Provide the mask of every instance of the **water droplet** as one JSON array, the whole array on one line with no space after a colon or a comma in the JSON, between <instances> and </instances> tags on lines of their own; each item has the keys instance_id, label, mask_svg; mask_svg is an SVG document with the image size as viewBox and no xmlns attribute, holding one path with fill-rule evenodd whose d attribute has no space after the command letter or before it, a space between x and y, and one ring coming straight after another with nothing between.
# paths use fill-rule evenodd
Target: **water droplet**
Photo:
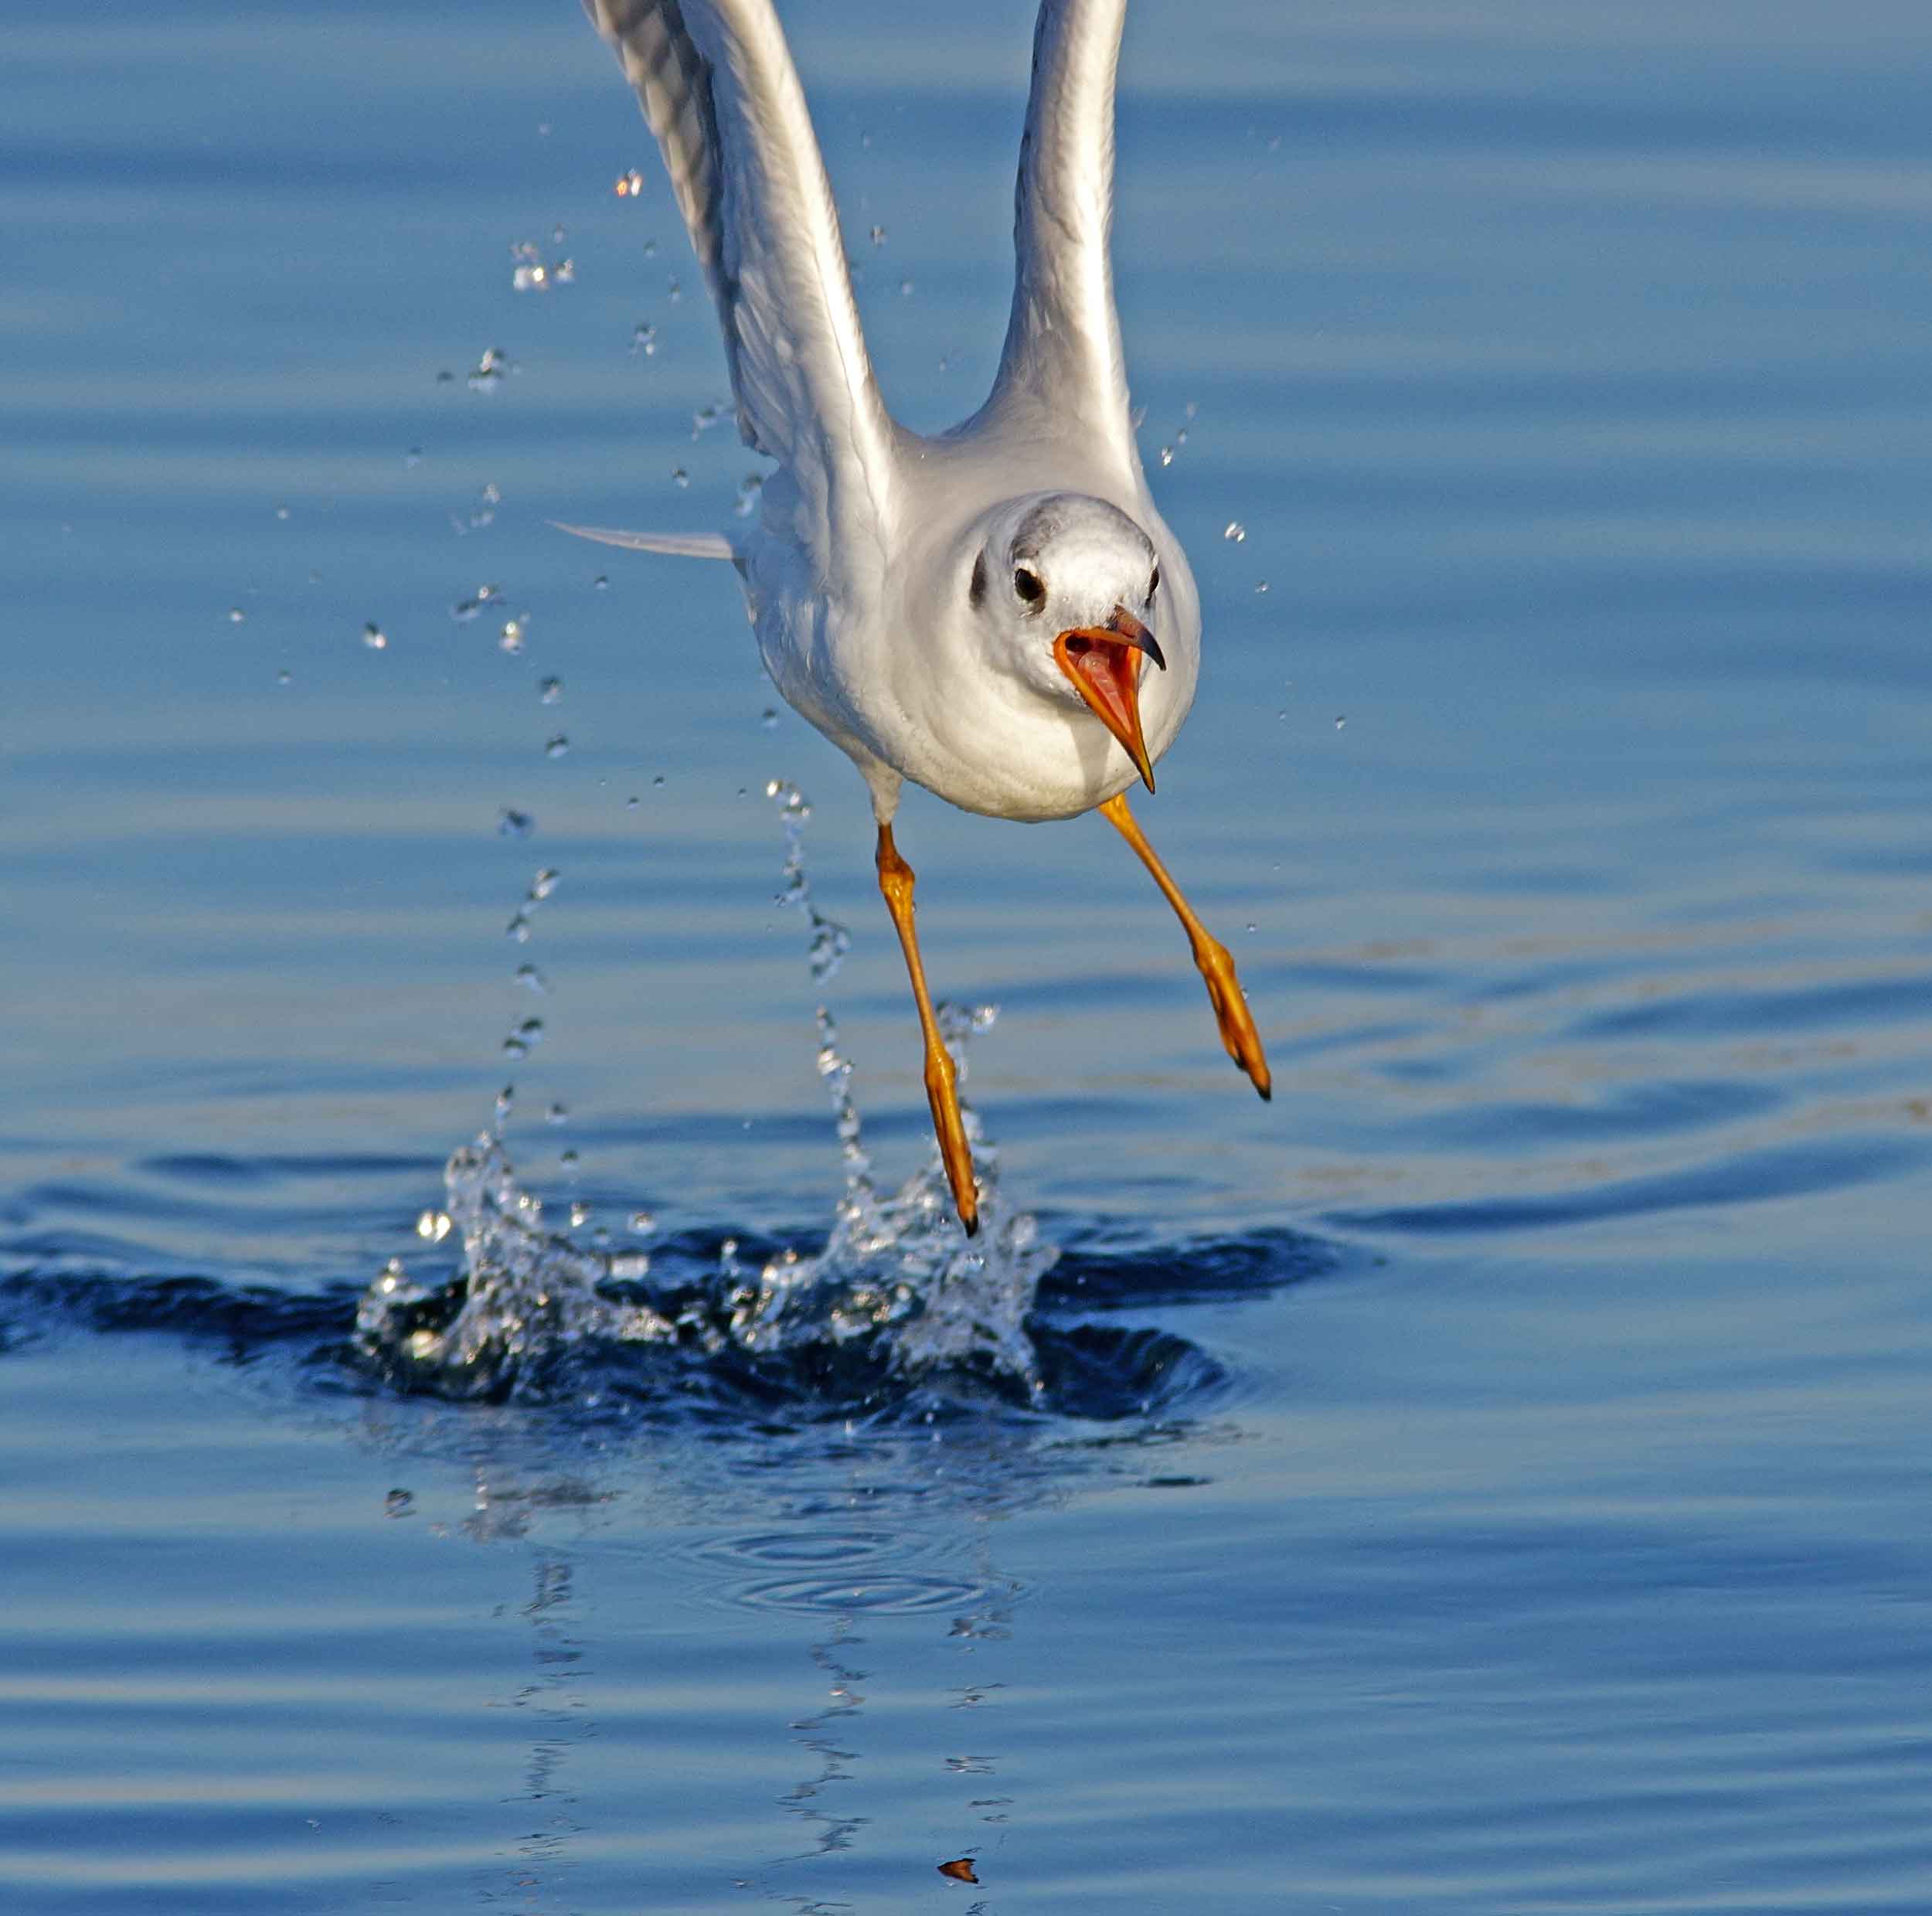
<instances>
[{"instance_id":1,"label":"water droplet","mask_svg":"<svg viewBox=\"0 0 1932 1916\"><path fill-rule=\"evenodd\" d=\"M521 1059L527 1056L530 1047L520 1036L512 1034L503 1039L500 1049L502 1054L513 1059Z\"/></svg>"},{"instance_id":2,"label":"water droplet","mask_svg":"<svg viewBox=\"0 0 1932 1916\"><path fill-rule=\"evenodd\" d=\"M1346 723L1345 716L1338 714L1334 721L1334 727L1338 731L1344 728Z\"/></svg>"},{"instance_id":3,"label":"water droplet","mask_svg":"<svg viewBox=\"0 0 1932 1916\"><path fill-rule=\"evenodd\" d=\"M563 695L563 684L560 677L550 676L540 680L539 689L540 703L547 706L554 705L560 702Z\"/></svg>"},{"instance_id":4,"label":"water droplet","mask_svg":"<svg viewBox=\"0 0 1932 1916\"><path fill-rule=\"evenodd\" d=\"M418 1237L430 1243L440 1243L448 1235L452 1227L451 1220L445 1212L434 1209L426 1209L419 1214L415 1227Z\"/></svg>"},{"instance_id":5,"label":"water droplet","mask_svg":"<svg viewBox=\"0 0 1932 1916\"><path fill-rule=\"evenodd\" d=\"M286 686L292 682L293 674L290 670L285 668L278 671L276 676L276 682L281 686Z\"/></svg>"},{"instance_id":6,"label":"water droplet","mask_svg":"<svg viewBox=\"0 0 1932 1916\"><path fill-rule=\"evenodd\" d=\"M1264 579L1257 582L1253 589L1256 594L1260 595L1267 594L1270 589L1269 580Z\"/></svg>"},{"instance_id":7,"label":"water droplet","mask_svg":"<svg viewBox=\"0 0 1932 1916\"><path fill-rule=\"evenodd\" d=\"M1160 465L1164 468L1172 465L1175 456L1174 449L1171 445L1163 445L1160 449L1158 455Z\"/></svg>"},{"instance_id":8,"label":"water droplet","mask_svg":"<svg viewBox=\"0 0 1932 1916\"><path fill-rule=\"evenodd\" d=\"M553 1101L547 1106L545 1115L546 1122L553 1126L558 1126L567 1122L570 1115L568 1108L560 1101Z\"/></svg>"},{"instance_id":9,"label":"water droplet","mask_svg":"<svg viewBox=\"0 0 1932 1916\"><path fill-rule=\"evenodd\" d=\"M519 907L505 927L505 935L518 943L527 942L531 934L531 921L526 912Z\"/></svg>"},{"instance_id":10,"label":"water droplet","mask_svg":"<svg viewBox=\"0 0 1932 1916\"><path fill-rule=\"evenodd\" d=\"M1258 931L1257 923L1254 921L1248 921L1246 925L1246 931L1250 934L1253 934Z\"/></svg>"},{"instance_id":11,"label":"water droplet","mask_svg":"<svg viewBox=\"0 0 1932 1916\"><path fill-rule=\"evenodd\" d=\"M645 181L643 173L638 169L632 168L617 177L614 189L616 197L635 199L640 196L644 190Z\"/></svg>"},{"instance_id":12,"label":"water droplet","mask_svg":"<svg viewBox=\"0 0 1932 1916\"><path fill-rule=\"evenodd\" d=\"M593 581L593 589L600 592L609 590L609 580L607 575L600 573L595 576Z\"/></svg>"},{"instance_id":13,"label":"water droplet","mask_svg":"<svg viewBox=\"0 0 1932 1916\"><path fill-rule=\"evenodd\" d=\"M527 615L519 615L505 621L502 626L498 642L499 649L512 656L519 655L524 649L526 631L525 619Z\"/></svg>"},{"instance_id":14,"label":"water droplet","mask_svg":"<svg viewBox=\"0 0 1932 1916\"><path fill-rule=\"evenodd\" d=\"M582 1200L573 1200L570 1207L569 1216L570 1228L580 1229L589 1223L593 1214L593 1208L588 1203ZM575 1153L565 1153L566 1162L575 1163Z\"/></svg>"},{"instance_id":15,"label":"water droplet","mask_svg":"<svg viewBox=\"0 0 1932 1916\"><path fill-rule=\"evenodd\" d=\"M757 473L746 475L738 486L735 508L736 516L748 519L753 515L764 483L764 475Z\"/></svg>"},{"instance_id":16,"label":"water droplet","mask_svg":"<svg viewBox=\"0 0 1932 1916\"><path fill-rule=\"evenodd\" d=\"M486 484L481 490L477 505L463 516L451 515L451 522L459 535L485 528L493 522L496 508L502 502L501 489L493 482Z\"/></svg>"},{"instance_id":17,"label":"water droplet","mask_svg":"<svg viewBox=\"0 0 1932 1916\"><path fill-rule=\"evenodd\" d=\"M673 483L681 489L689 488L689 475L682 467L673 468L671 475Z\"/></svg>"},{"instance_id":18,"label":"water droplet","mask_svg":"<svg viewBox=\"0 0 1932 1916\"><path fill-rule=\"evenodd\" d=\"M473 621L484 609L498 602L501 597L501 588L495 584L486 584L479 587L472 597L457 601L451 608L451 616L456 622L465 623Z\"/></svg>"},{"instance_id":19,"label":"water droplet","mask_svg":"<svg viewBox=\"0 0 1932 1916\"><path fill-rule=\"evenodd\" d=\"M512 1110L515 1095L514 1084L506 1084L498 1093L494 1104L495 1128L500 1134Z\"/></svg>"},{"instance_id":20,"label":"water droplet","mask_svg":"<svg viewBox=\"0 0 1932 1916\"><path fill-rule=\"evenodd\" d=\"M275 509L275 516L278 521L286 522L291 518L291 509L285 504L278 504Z\"/></svg>"},{"instance_id":21,"label":"water droplet","mask_svg":"<svg viewBox=\"0 0 1932 1916\"><path fill-rule=\"evenodd\" d=\"M366 622L362 630L362 640L366 646L371 649L381 650L386 649L389 643L387 637L377 624L372 621Z\"/></svg>"},{"instance_id":22,"label":"water droplet","mask_svg":"<svg viewBox=\"0 0 1932 1916\"><path fill-rule=\"evenodd\" d=\"M400 1519L412 1514L414 1502L413 1493L407 1489L397 1488L390 1489L385 1497L384 1509L386 1516L393 1519Z\"/></svg>"},{"instance_id":23,"label":"water droplet","mask_svg":"<svg viewBox=\"0 0 1932 1916\"><path fill-rule=\"evenodd\" d=\"M230 607L227 614L228 621L236 625L245 622L246 614L240 606Z\"/></svg>"},{"instance_id":24,"label":"water droplet","mask_svg":"<svg viewBox=\"0 0 1932 1916\"><path fill-rule=\"evenodd\" d=\"M404 469L413 469L420 465L424 456L422 448L419 446L412 446L406 450L403 458Z\"/></svg>"},{"instance_id":25,"label":"water droplet","mask_svg":"<svg viewBox=\"0 0 1932 1916\"><path fill-rule=\"evenodd\" d=\"M546 756L553 759L559 758L566 754L569 749L569 740L566 734L556 733L546 741L544 749Z\"/></svg>"},{"instance_id":26,"label":"water droplet","mask_svg":"<svg viewBox=\"0 0 1932 1916\"><path fill-rule=\"evenodd\" d=\"M1236 543L1244 543L1247 536L1245 528L1237 521L1230 521L1225 528L1223 536L1228 542Z\"/></svg>"},{"instance_id":27,"label":"water droplet","mask_svg":"<svg viewBox=\"0 0 1932 1916\"><path fill-rule=\"evenodd\" d=\"M515 975L515 980L539 995L548 994L547 980L534 964L525 963L519 967Z\"/></svg>"},{"instance_id":28,"label":"water droplet","mask_svg":"<svg viewBox=\"0 0 1932 1916\"><path fill-rule=\"evenodd\" d=\"M633 1212L628 1219L628 1227L631 1233L640 1237L647 1236L655 1232L656 1225L654 1215L649 1210L640 1209Z\"/></svg>"},{"instance_id":29,"label":"water droplet","mask_svg":"<svg viewBox=\"0 0 1932 1916\"><path fill-rule=\"evenodd\" d=\"M663 788L666 783L665 774L660 774L654 776L652 784L654 788Z\"/></svg>"},{"instance_id":30,"label":"water droplet","mask_svg":"<svg viewBox=\"0 0 1932 1916\"><path fill-rule=\"evenodd\" d=\"M631 340L631 350L634 354L648 357L654 356L656 349L655 326L648 322L639 322L634 326Z\"/></svg>"},{"instance_id":31,"label":"water droplet","mask_svg":"<svg viewBox=\"0 0 1932 1916\"><path fill-rule=\"evenodd\" d=\"M511 807L504 807L499 810L497 828L498 835L507 837L521 838L528 836L535 827L536 822L532 815Z\"/></svg>"},{"instance_id":32,"label":"water droplet","mask_svg":"<svg viewBox=\"0 0 1932 1916\"><path fill-rule=\"evenodd\" d=\"M776 730L778 721L778 715L775 709L767 707L760 714L760 723L764 728L768 730Z\"/></svg>"},{"instance_id":33,"label":"water droplet","mask_svg":"<svg viewBox=\"0 0 1932 1916\"><path fill-rule=\"evenodd\" d=\"M668 301L674 304L681 302L682 294L681 282L679 279L673 277L668 281L667 294Z\"/></svg>"},{"instance_id":34,"label":"water droplet","mask_svg":"<svg viewBox=\"0 0 1932 1916\"><path fill-rule=\"evenodd\" d=\"M887 238L886 229L881 224L875 224L869 228L869 237L874 247L882 247L885 244Z\"/></svg>"},{"instance_id":35,"label":"water droplet","mask_svg":"<svg viewBox=\"0 0 1932 1916\"><path fill-rule=\"evenodd\" d=\"M566 257L546 261L538 243L531 240L513 243L511 250L513 262L512 284L515 291L546 291L556 286L572 284L574 279L574 262ZM553 228L550 243L554 246L563 244L563 229Z\"/></svg>"},{"instance_id":36,"label":"water droplet","mask_svg":"<svg viewBox=\"0 0 1932 1916\"><path fill-rule=\"evenodd\" d=\"M914 283L910 277L901 281L899 288L901 297L910 297L915 291Z\"/></svg>"},{"instance_id":37,"label":"water droplet","mask_svg":"<svg viewBox=\"0 0 1932 1916\"><path fill-rule=\"evenodd\" d=\"M692 437L694 442L717 424L723 413L723 407L718 403L710 403L692 413Z\"/></svg>"},{"instance_id":38,"label":"water droplet","mask_svg":"<svg viewBox=\"0 0 1932 1916\"><path fill-rule=\"evenodd\" d=\"M491 392L497 389L505 379L516 370L515 365L501 348L488 348L468 377L468 385L473 392Z\"/></svg>"},{"instance_id":39,"label":"water droplet","mask_svg":"<svg viewBox=\"0 0 1932 1916\"><path fill-rule=\"evenodd\" d=\"M547 899L553 891L560 876L555 868L543 868L539 870L532 881L529 893L531 899L539 901Z\"/></svg>"}]
</instances>

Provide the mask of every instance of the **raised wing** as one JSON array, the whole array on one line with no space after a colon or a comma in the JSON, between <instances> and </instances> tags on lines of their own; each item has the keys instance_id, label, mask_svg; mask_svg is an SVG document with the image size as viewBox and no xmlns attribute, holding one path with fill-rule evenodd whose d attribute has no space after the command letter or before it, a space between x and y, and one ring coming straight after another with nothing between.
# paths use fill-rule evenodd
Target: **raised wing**
<instances>
[{"instance_id":1,"label":"raised wing","mask_svg":"<svg viewBox=\"0 0 1932 1916\"><path fill-rule=\"evenodd\" d=\"M618 55L658 144L695 250L716 301L744 441L787 465L801 489L802 532L821 564L835 572L838 556L876 539L889 502L895 431L873 379L851 287L837 212L800 84L770 0L583 0L587 14Z\"/></svg>"},{"instance_id":2,"label":"raised wing","mask_svg":"<svg viewBox=\"0 0 1932 1916\"><path fill-rule=\"evenodd\" d=\"M1042 410L1083 437L1091 450L1110 450L1136 482L1140 477L1110 262L1115 81L1127 0L1043 0L1036 26L1029 101L1021 151L1015 207L1016 285L1002 359L987 412L998 417Z\"/></svg>"}]
</instances>

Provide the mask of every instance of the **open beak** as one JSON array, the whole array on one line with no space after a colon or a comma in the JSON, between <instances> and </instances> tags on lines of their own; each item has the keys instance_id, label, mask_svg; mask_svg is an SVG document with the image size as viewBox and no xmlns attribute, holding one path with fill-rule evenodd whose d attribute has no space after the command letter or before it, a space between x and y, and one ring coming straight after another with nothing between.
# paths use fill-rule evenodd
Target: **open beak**
<instances>
[{"instance_id":1,"label":"open beak","mask_svg":"<svg viewBox=\"0 0 1932 1916\"><path fill-rule=\"evenodd\" d=\"M1061 632L1053 644L1055 661L1089 707L1129 754L1150 794L1155 790L1155 781L1143 736L1137 693L1143 654L1163 671L1166 664L1157 642L1146 628L1123 607L1117 606L1105 627L1075 628Z\"/></svg>"}]
</instances>

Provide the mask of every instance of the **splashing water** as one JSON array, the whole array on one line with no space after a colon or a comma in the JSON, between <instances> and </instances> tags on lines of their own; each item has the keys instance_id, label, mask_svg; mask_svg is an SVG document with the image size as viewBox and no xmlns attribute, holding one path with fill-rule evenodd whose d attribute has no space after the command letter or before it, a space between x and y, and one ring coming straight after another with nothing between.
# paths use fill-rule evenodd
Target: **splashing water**
<instances>
[{"instance_id":1,"label":"splashing water","mask_svg":"<svg viewBox=\"0 0 1932 1916\"><path fill-rule=\"evenodd\" d=\"M753 1271L727 1237L711 1261L654 1274L650 1253L589 1251L546 1223L542 1202L522 1188L502 1139L508 1095L500 1101L496 1128L453 1154L444 1173L444 1230L461 1236L463 1267L454 1281L424 1285L392 1259L363 1295L355 1339L365 1357L402 1387L461 1398L554 1397L583 1389L587 1367L630 1348L714 1366L723 1360L839 1408L955 1380L989 1385L1009 1400L1038 1400L1044 1387L1027 1322L1039 1281L1060 1257L1027 1213L1008 1211L998 1187L998 1159L971 1107L961 1106L980 1184L980 1235L969 1240L958 1223L936 1145L921 1167L888 1196L878 1189L835 1022L823 1003L816 1009L818 1068L830 1094L845 1180L825 1245L815 1256L787 1249ZM814 982L829 980L849 948L849 934L813 904L801 843L811 808L796 787L775 780L768 787L787 843L780 902L803 914ZM936 1013L964 1091L969 1040L993 1026L995 1008L940 1005Z\"/></svg>"}]
</instances>

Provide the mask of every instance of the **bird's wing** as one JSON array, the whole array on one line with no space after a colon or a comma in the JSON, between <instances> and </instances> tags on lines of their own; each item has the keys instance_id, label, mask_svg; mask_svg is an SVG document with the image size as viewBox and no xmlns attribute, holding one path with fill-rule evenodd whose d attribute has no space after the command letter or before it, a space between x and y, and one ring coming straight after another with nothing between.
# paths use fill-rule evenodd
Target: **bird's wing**
<instances>
[{"instance_id":1,"label":"bird's wing","mask_svg":"<svg viewBox=\"0 0 1932 1916\"><path fill-rule=\"evenodd\" d=\"M876 543L886 518L894 465L894 430L873 378L852 292L835 202L794 67L770 0L584 0L587 12L617 54L658 141L696 255L717 303L743 436L748 444L784 462L801 488L801 531L825 571L835 574L857 546Z\"/></svg>"},{"instance_id":2,"label":"bird's wing","mask_svg":"<svg viewBox=\"0 0 1932 1916\"><path fill-rule=\"evenodd\" d=\"M1110 262L1115 83L1127 0L1043 0L1036 32L1030 96L1021 150L1015 206L1016 283L1004 352L987 413L995 418L1041 411L1081 436L1092 451L1111 454L1136 482L1140 475Z\"/></svg>"}]
</instances>

